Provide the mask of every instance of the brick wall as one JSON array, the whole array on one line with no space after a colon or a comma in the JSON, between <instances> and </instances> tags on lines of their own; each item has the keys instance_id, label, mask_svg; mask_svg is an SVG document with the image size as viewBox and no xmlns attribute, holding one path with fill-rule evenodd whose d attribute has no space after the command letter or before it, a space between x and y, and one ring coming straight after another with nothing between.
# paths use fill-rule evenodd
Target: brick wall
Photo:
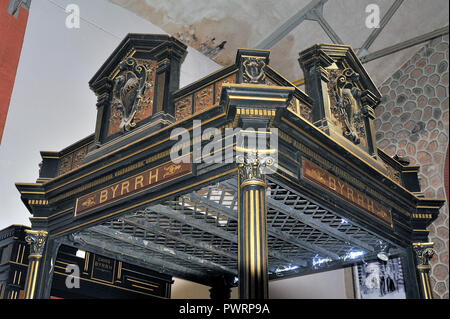
<instances>
[{"instance_id":1,"label":"brick wall","mask_svg":"<svg viewBox=\"0 0 450 319\"><path fill-rule=\"evenodd\" d=\"M10 5L10 0L0 0L0 143L1 140L8 110L11 96L13 88L24 36L28 17L28 11L22 7L19 10L14 16L9 13L8 9Z\"/></svg>"},{"instance_id":2,"label":"brick wall","mask_svg":"<svg viewBox=\"0 0 450 319\"><path fill-rule=\"evenodd\" d=\"M377 145L390 155L408 156L412 165L421 165L420 177L421 188L426 197L448 198L448 153L449 129L449 40L448 35L430 41L379 87L383 97L382 103L376 110L376 119L374 123L377 131ZM430 232L430 240L435 243L436 254L432 259L432 270L431 279L435 298L449 298L449 236L448 203L441 210L440 215L429 228Z\"/></svg>"}]
</instances>

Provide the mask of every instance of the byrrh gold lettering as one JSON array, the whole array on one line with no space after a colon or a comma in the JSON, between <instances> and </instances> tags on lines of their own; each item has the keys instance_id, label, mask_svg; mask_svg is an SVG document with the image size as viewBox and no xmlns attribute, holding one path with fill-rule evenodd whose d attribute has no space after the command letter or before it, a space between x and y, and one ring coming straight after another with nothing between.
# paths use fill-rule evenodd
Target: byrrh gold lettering
<instances>
[{"instance_id":1,"label":"byrrh gold lettering","mask_svg":"<svg viewBox=\"0 0 450 319\"><path fill-rule=\"evenodd\" d=\"M354 202L353 193L353 189L349 188L347 188L347 198Z\"/></svg>"},{"instance_id":2,"label":"byrrh gold lettering","mask_svg":"<svg viewBox=\"0 0 450 319\"><path fill-rule=\"evenodd\" d=\"M332 190L336 190L336 181L334 177L330 175L329 176L328 180L329 182L329 188L334 189Z\"/></svg>"},{"instance_id":3,"label":"byrrh gold lettering","mask_svg":"<svg viewBox=\"0 0 450 319\"><path fill-rule=\"evenodd\" d=\"M172 162L168 162L157 167L155 167L123 180L115 183L97 191L80 197L77 201L80 203L89 203L84 205L76 205L76 210L75 215L78 215L83 212L105 204L115 200L119 199L123 196L127 196L146 189L182 176L192 172L192 166L190 162L186 163L181 163L179 168L172 174L165 176L164 172L174 164Z\"/></svg>"},{"instance_id":4,"label":"byrrh gold lettering","mask_svg":"<svg viewBox=\"0 0 450 319\"><path fill-rule=\"evenodd\" d=\"M374 205L373 200L368 198L367 201L367 209L372 212L376 213L378 212L374 209Z\"/></svg>"},{"instance_id":5,"label":"byrrh gold lettering","mask_svg":"<svg viewBox=\"0 0 450 319\"><path fill-rule=\"evenodd\" d=\"M158 182L158 174L159 170L157 169L154 171L150 171L149 174L149 184L156 183Z\"/></svg>"},{"instance_id":6,"label":"byrrh gold lettering","mask_svg":"<svg viewBox=\"0 0 450 319\"><path fill-rule=\"evenodd\" d=\"M129 191L129 183L130 185L129 181L124 182L122 184L121 191L121 195L124 195L124 191L126 188L126 193L130 192Z\"/></svg>"},{"instance_id":7,"label":"byrrh gold lettering","mask_svg":"<svg viewBox=\"0 0 450 319\"><path fill-rule=\"evenodd\" d=\"M357 194L357 203L362 207L364 207L364 199L361 193L359 191Z\"/></svg>"},{"instance_id":8,"label":"byrrh gold lettering","mask_svg":"<svg viewBox=\"0 0 450 319\"><path fill-rule=\"evenodd\" d=\"M105 202L108 198L108 190L106 189L107 190L102 190L100 193L100 198L99 202L101 203Z\"/></svg>"},{"instance_id":9,"label":"byrrh gold lettering","mask_svg":"<svg viewBox=\"0 0 450 319\"><path fill-rule=\"evenodd\" d=\"M139 188L144 187L143 183L144 177L140 175L141 176L137 176L135 180L135 184L134 188L137 189L138 189L138 184L139 185L141 186Z\"/></svg>"},{"instance_id":10,"label":"byrrh gold lettering","mask_svg":"<svg viewBox=\"0 0 450 319\"><path fill-rule=\"evenodd\" d=\"M357 189L329 173L329 172L305 158L302 158L302 176L318 184L364 210L388 223L392 226L392 214L388 209L379 205L373 200Z\"/></svg>"},{"instance_id":11,"label":"byrrh gold lettering","mask_svg":"<svg viewBox=\"0 0 450 319\"><path fill-rule=\"evenodd\" d=\"M337 180L339 188L339 193L343 195L344 195L344 189L345 183L341 181L339 179Z\"/></svg>"},{"instance_id":12,"label":"byrrh gold lettering","mask_svg":"<svg viewBox=\"0 0 450 319\"><path fill-rule=\"evenodd\" d=\"M112 198L115 198L116 196L116 192L119 187L119 184L116 185L111 187L112 193Z\"/></svg>"}]
</instances>

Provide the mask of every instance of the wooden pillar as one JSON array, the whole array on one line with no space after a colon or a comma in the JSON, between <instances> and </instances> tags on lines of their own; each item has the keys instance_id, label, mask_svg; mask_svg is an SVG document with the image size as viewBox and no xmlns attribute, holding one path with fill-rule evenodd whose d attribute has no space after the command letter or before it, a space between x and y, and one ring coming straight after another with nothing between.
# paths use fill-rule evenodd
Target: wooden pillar
<instances>
[{"instance_id":1,"label":"wooden pillar","mask_svg":"<svg viewBox=\"0 0 450 319\"><path fill-rule=\"evenodd\" d=\"M231 286L229 278L224 277L220 277L215 280L214 281L209 291L210 291L210 298L215 301L220 301L229 300L231 296Z\"/></svg>"},{"instance_id":2,"label":"wooden pillar","mask_svg":"<svg viewBox=\"0 0 450 319\"><path fill-rule=\"evenodd\" d=\"M414 252L412 247L407 247L409 248L404 248L399 256L401 258L401 262L405 287L406 299L421 299L421 294L416 274L415 252Z\"/></svg>"},{"instance_id":3,"label":"wooden pillar","mask_svg":"<svg viewBox=\"0 0 450 319\"><path fill-rule=\"evenodd\" d=\"M24 299L36 299L37 283L39 280L39 274L43 268L41 264L42 257L46 244L48 232L41 230L25 230L26 234L25 239L30 246L29 262L28 267L27 278L25 283L24 294Z\"/></svg>"},{"instance_id":4,"label":"wooden pillar","mask_svg":"<svg viewBox=\"0 0 450 319\"><path fill-rule=\"evenodd\" d=\"M429 261L435 253L433 249L434 243L432 242L428 242L426 243L413 243L413 249L415 253L416 261L416 274L418 279L421 296L422 299L433 299L432 291L430 281L429 272L431 268Z\"/></svg>"},{"instance_id":5,"label":"wooden pillar","mask_svg":"<svg viewBox=\"0 0 450 319\"><path fill-rule=\"evenodd\" d=\"M274 172L276 168L278 145L277 134L272 132L271 128L276 126L275 121L280 118L294 94L295 88L275 85L267 85L266 67L269 63L269 51L262 50L239 49L236 58L236 65L238 69L237 84L222 84L221 104L227 112L227 122L235 129L239 128L235 149L238 169L238 254L239 295L240 299L261 299L268 298L268 263L266 174Z\"/></svg>"},{"instance_id":6,"label":"wooden pillar","mask_svg":"<svg viewBox=\"0 0 450 319\"><path fill-rule=\"evenodd\" d=\"M239 196L239 204L238 208L239 222L239 297L242 299L268 299L268 258L267 235L267 207L266 184L266 178L261 172L261 165L259 159L255 159L238 164L239 172L238 176Z\"/></svg>"}]
</instances>

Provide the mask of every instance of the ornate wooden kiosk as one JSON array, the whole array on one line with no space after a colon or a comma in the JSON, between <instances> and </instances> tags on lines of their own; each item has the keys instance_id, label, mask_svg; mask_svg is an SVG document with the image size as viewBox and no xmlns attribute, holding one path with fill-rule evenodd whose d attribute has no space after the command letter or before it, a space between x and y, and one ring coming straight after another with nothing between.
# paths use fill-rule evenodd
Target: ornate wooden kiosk
<instances>
[{"instance_id":1,"label":"ornate wooden kiosk","mask_svg":"<svg viewBox=\"0 0 450 319\"><path fill-rule=\"evenodd\" d=\"M157 272L211 286L211 297L228 298L230 287L239 286L240 299L268 298L268 280L348 266L377 256L380 252L402 258L407 298L431 298L428 261L433 252L426 228L438 215L444 200L425 198L421 193L417 174L419 169L401 158L392 158L377 148L373 126L374 110L380 101L381 95L351 48L344 45L319 44L300 52L299 62L305 74L306 93L294 86L269 65L269 50L238 49L235 63L183 88L179 88L180 67L186 53L186 46L172 37L160 35L129 34L90 81L90 87L98 97L96 130L94 134L58 152L43 151L39 179L34 183L16 183L24 203L31 213L32 229L27 231L31 251L24 298L48 298L54 272L53 265L61 244L94 252L100 255L145 266ZM258 147L254 148L245 135L252 131L258 138ZM210 160L211 153L219 157L222 161Z\"/></svg>"}]
</instances>

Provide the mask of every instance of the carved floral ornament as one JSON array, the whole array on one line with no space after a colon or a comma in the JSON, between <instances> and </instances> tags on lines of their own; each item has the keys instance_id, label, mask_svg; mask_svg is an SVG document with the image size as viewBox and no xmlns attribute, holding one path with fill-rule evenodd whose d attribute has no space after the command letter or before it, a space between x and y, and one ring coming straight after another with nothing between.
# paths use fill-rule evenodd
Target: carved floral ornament
<instances>
[{"instance_id":1,"label":"carved floral ornament","mask_svg":"<svg viewBox=\"0 0 450 319\"><path fill-rule=\"evenodd\" d=\"M30 246L30 257L38 257L42 256L42 255L45 245L48 233L46 231L38 230L40 231L29 230L25 230L27 237L26 235L25 240Z\"/></svg>"},{"instance_id":2,"label":"carved floral ornament","mask_svg":"<svg viewBox=\"0 0 450 319\"><path fill-rule=\"evenodd\" d=\"M359 74L355 72L352 69L348 68L343 70L329 70L329 93L332 101L331 106L331 111L340 124L343 130L343 135L352 141L358 145L365 136L364 117L368 113L367 109L362 106L361 99L362 91L358 88L357 83L359 79Z\"/></svg>"},{"instance_id":3,"label":"carved floral ornament","mask_svg":"<svg viewBox=\"0 0 450 319\"><path fill-rule=\"evenodd\" d=\"M120 117L120 129L123 131L128 131L136 125L134 121L136 115L139 111L139 103L141 99L143 99L145 91L149 85L147 82L147 69L143 64L139 64L134 58L128 58L119 63L119 72L114 79L114 83L112 95L112 108L119 111L115 113Z\"/></svg>"}]
</instances>

